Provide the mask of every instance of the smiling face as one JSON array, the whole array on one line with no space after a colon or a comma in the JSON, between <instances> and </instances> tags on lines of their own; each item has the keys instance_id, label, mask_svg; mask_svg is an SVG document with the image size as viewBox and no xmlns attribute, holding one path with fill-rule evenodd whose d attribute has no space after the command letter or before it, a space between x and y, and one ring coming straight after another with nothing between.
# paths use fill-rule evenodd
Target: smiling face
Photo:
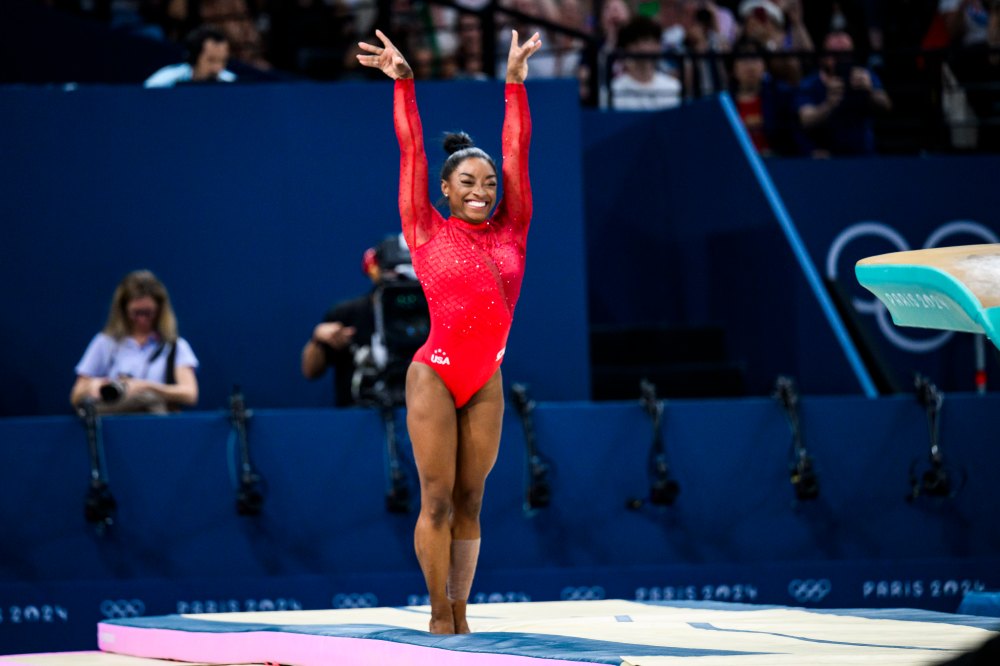
<instances>
[{"instance_id":1,"label":"smiling face","mask_svg":"<svg viewBox=\"0 0 1000 666\"><path fill-rule=\"evenodd\" d=\"M149 335L155 328L159 311L159 306L155 299L149 296L142 296L131 300L125 305L125 312L128 322L130 331L133 335L142 336Z\"/></svg>"},{"instance_id":2,"label":"smiling face","mask_svg":"<svg viewBox=\"0 0 1000 666\"><path fill-rule=\"evenodd\" d=\"M441 181L441 189L448 202L452 216L474 224L486 222L496 200L497 188L497 173L487 160L479 157L469 157L458 164L447 179Z\"/></svg>"}]
</instances>

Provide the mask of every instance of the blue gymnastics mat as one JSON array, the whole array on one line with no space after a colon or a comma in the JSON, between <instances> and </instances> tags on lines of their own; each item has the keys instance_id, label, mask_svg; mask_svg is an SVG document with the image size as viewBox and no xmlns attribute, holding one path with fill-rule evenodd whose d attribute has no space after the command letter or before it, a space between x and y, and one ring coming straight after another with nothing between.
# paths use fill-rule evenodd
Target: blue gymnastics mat
<instances>
[{"instance_id":1,"label":"blue gymnastics mat","mask_svg":"<svg viewBox=\"0 0 1000 666\"><path fill-rule=\"evenodd\" d=\"M294 664L302 666L389 664L488 666L541 666L606 664L618 666L722 666L744 666L822 664L857 664L922 665L939 663L971 650L997 635L998 619L906 609L872 610L824 610L702 602L644 603L620 600L486 604L469 606L469 619L474 633L460 636L437 636L426 632L430 609L419 607L162 616L108 621L97 626L101 654L34 655L0 658L0 664L138 666L164 659L203 664Z\"/></svg>"}]
</instances>

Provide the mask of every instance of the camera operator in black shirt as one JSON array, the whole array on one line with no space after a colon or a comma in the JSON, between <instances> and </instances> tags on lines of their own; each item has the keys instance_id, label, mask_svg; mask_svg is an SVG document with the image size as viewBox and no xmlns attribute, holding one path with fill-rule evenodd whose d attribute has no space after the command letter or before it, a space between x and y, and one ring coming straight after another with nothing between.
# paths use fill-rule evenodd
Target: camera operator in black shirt
<instances>
[{"instance_id":1,"label":"camera operator in black shirt","mask_svg":"<svg viewBox=\"0 0 1000 666\"><path fill-rule=\"evenodd\" d=\"M301 354L302 375L311 381L324 375L328 367L334 367L335 406L402 404L406 369L413 354L426 339L429 328L429 317L422 291L414 275L409 252L400 233L387 237L375 247L365 251L362 268L375 285L369 293L335 304L315 327Z\"/></svg>"}]
</instances>

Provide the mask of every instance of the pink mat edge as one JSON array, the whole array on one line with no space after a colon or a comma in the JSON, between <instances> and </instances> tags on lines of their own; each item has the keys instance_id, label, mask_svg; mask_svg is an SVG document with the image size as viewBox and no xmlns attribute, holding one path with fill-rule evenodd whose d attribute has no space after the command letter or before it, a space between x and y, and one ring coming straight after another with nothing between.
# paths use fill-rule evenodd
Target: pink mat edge
<instances>
[{"instance_id":1,"label":"pink mat edge","mask_svg":"<svg viewBox=\"0 0 1000 666\"><path fill-rule=\"evenodd\" d=\"M28 662L16 661L18 659L28 657L58 657L66 655L92 655L101 654L101 652L96 650L75 650L77 651L61 652L25 653L6 655L0 655L0 664L7 666L35 666Z\"/></svg>"},{"instance_id":2,"label":"pink mat edge","mask_svg":"<svg viewBox=\"0 0 1000 666\"><path fill-rule=\"evenodd\" d=\"M534 666L561 664L568 666L595 666L593 662L583 662L515 655L469 652L408 644L385 640L261 631L232 633L218 632L193 632L169 629L156 629L104 624L98 623L98 646L104 652L146 658L222 664L238 662L259 663L263 662L294 663L303 666L329 666L333 663L354 666L381 666L387 663L403 663L415 666ZM332 656L336 656L336 662L329 661Z\"/></svg>"}]
</instances>

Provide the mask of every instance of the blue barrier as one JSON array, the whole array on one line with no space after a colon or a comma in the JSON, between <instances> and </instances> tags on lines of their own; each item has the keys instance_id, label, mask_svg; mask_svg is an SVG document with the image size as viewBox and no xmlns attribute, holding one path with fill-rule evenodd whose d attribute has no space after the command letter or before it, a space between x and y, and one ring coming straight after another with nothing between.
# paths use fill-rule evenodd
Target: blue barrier
<instances>
[{"instance_id":1,"label":"blue barrier","mask_svg":"<svg viewBox=\"0 0 1000 666\"><path fill-rule=\"evenodd\" d=\"M1000 618L1000 592L993 590L974 590L966 592L963 596L957 612L963 614L996 617Z\"/></svg>"},{"instance_id":2,"label":"blue barrier","mask_svg":"<svg viewBox=\"0 0 1000 666\"><path fill-rule=\"evenodd\" d=\"M950 469L969 478L956 498L909 501L911 464L926 462L929 438L924 411L912 398L802 398L802 426L822 486L819 501L796 504L788 473L790 434L781 408L771 400L669 401L663 431L671 472L682 486L676 505L629 510L625 505L648 492L649 419L638 404L541 403L534 413L539 448L553 462L553 505L529 517L523 512L525 442L515 414L507 414L499 461L489 479L483 516L484 546L474 596L477 601L546 600L600 595L636 599L710 599L830 607L917 607L954 612L964 592L1000 587L1000 546L993 519L1000 509L993 471L1000 468L1000 453L987 434L997 431L1000 398L949 394L942 413L941 446ZM423 587L411 546L415 514L392 515L384 511L382 433L378 414L362 410L261 410L251 418L249 437L254 465L266 481L263 513L255 518L237 516L227 414L210 412L170 417L132 416L106 420L104 432L110 486L119 504L115 525L101 537L82 518L88 471L83 427L70 417L0 419L0 523L5 527L0 549L0 645L4 651L92 648L94 623L111 612L148 614L276 607L320 608L354 604L402 605L422 601Z\"/></svg>"}]
</instances>

